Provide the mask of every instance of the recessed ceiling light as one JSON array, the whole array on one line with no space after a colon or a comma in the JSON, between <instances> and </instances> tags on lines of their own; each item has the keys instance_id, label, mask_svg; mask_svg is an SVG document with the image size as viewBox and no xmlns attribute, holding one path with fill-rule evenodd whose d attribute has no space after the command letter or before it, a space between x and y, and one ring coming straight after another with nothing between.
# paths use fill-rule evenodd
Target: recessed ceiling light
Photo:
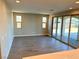
<instances>
[{"instance_id":1,"label":"recessed ceiling light","mask_svg":"<svg viewBox=\"0 0 79 59\"><path fill-rule=\"evenodd\" d=\"M77 4L79 4L79 1L74 2Z\"/></svg>"},{"instance_id":2,"label":"recessed ceiling light","mask_svg":"<svg viewBox=\"0 0 79 59\"><path fill-rule=\"evenodd\" d=\"M72 7L68 9L74 9Z\"/></svg>"},{"instance_id":3,"label":"recessed ceiling light","mask_svg":"<svg viewBox=\"0 0 79 59\"><path fill-rule=\"evenodd\" d=\"M20 3L21 1L20 0L16 0L16 3Z\"/></svg>"}]
</instances>

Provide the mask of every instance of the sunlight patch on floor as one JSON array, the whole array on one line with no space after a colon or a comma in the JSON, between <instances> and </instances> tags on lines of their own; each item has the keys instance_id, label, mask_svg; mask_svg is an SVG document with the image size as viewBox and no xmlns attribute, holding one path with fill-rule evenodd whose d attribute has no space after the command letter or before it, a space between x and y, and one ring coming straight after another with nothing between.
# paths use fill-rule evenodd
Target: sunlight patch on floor
<instances>
[{"instance_id":1,"label":"sunlight patch on floor","mask_svg":"<svg viewBox=\"0 0 79 59\"><path fill-rule=\"evenodd\" d=\"M61 52L53 53L40 55L28 57L23 57L23 59L53 59L51 58L56 59L79 59L79 49L75 49L77 50L73 50Z\"/></svg>"}]
</instances>

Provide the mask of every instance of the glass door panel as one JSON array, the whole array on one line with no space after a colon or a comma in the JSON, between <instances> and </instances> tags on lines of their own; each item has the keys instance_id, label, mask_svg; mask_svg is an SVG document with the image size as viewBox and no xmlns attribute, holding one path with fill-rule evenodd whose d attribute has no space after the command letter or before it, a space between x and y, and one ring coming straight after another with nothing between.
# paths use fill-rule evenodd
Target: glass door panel
<instances>
[{"instance_id":1,"label":"glass door panel","mask_svg":"<svg viewBox=\"0 0 79 59\"><path fill-rule=\"evenodd\" d=\"M61 37L61 27L62 21L62 17L58 17L58 21L57 24L58 22L57 26L58 24L57 33L57 38L60 39Z\"/></svg>"},{"instance_id":2,"label":"glass door panel","mask_svg":"<svg viewBox=\"0 0 79 59\"><path fill-rule=\"evenodd\" d=\"M66 42L67 44L68 42L69 29L70 20L70 16L65 16L63 19L63 28L62 37L62 41Z\"/></svg>"},{"instance_id":3,"label":"glass door panel","mask_svg":"<svg viewBox=\"0 0 79 59\"><path fill-rule=\"evenodd\" d=\"M71 45L75 46L73 47L78 47L79 45L78 37L78 33L79 21L79 16L73 16L71 20L71 24L70 35L70 41L69 41Z\"/></svg>"}]
</instances>

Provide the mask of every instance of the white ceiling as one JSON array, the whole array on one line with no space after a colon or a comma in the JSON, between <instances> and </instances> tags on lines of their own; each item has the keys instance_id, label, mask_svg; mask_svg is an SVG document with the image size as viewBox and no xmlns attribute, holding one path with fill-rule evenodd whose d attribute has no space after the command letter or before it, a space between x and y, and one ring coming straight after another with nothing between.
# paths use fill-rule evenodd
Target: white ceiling
<instances>
[{"instance_id":1,"label":"white ceiling","mask_svg":"<svg viewBox=\"0 0 79 59\"><path fill-rule=\"evenodd\" d=\"M7 0L8 4L12 7L12 11L15 12L20 12L33 13L47 14L48 14L62 11L67 10L71 7L74 8L74 9L79 7L79 4L75 4L75 1L77 0L21 0L21 3L19 4L16 3L16 0ZM52 9L55 11L50 11Z\"/></svg>"}]
</instances>

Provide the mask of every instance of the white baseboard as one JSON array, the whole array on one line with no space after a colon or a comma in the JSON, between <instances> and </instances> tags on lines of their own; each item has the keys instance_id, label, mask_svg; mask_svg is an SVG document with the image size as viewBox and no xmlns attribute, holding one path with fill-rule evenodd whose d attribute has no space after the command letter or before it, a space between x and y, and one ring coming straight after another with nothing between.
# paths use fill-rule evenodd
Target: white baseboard
<instances>
[{"instance_id":1,"label":"white baseboard","mask_svg":"<svg viewBox=\"0 0 79 59\"><path fill-rule=\"evenodd\" d=\"M19 37L30 36L38 36L47 35L49 34L34 34L30 35L14 35L14 37Z\"/></svg>"}]
</instances>

